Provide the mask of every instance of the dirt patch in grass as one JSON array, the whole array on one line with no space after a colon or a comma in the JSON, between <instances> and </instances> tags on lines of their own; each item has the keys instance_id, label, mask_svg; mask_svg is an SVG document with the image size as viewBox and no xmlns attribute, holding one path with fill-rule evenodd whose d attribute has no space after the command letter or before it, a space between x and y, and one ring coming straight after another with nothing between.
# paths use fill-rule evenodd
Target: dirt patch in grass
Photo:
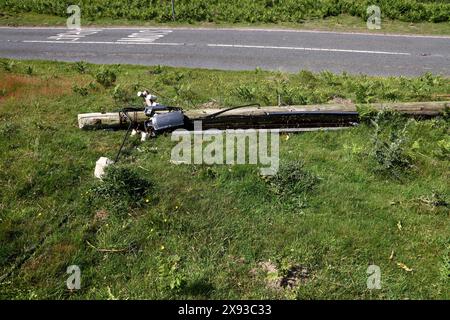
<instances>
[{"instance_id":1,"label":"dirt patch in grass","mask_svg":"<svg viewBox=\"0 0 450 320\"><path fill-rule=\"evenodd\" d=\"M272 290L279 291L285 289L291 289L296 287L302 283L305 283L310 277L310 273L307 267L303 266L299 264L293 264L284 270L281 270L274 262L270 261L264 261L259 263L257 268L251 270L251 274L255 274L260 272L266 275L266 287Z\"/></svg>"},{"instance_id":2,"label":"dirt patch in grass","mask_svg":"<svg viewBox=\"0 0 450 320\"><path fill-rule=\"evenodd\" d=\"M354 105L353 101L350 99L346 99L338 96L334 96L328 103L335 104L342 104L346 106L350 106Z\"/></svg>"},{"instance_id":3,"label":"dirt patch in grass","mask_svg":"<svg viewBox=\"0 0 450 320\"><path fill-rule=\"evenodd\" d=\"M223 107L220 103L214 100L201 104L199 107L199 109L218 109Z\"/></svg>"},{"instance_id":4,"label":"dirt patch in grass","mask_svg":"<svg viewBox=\"0 0 450 320\"><path fill-rule=\"evenodd\" d=\"M49 79L45 81L39 77L16 74L5 74L0 76L0 101L2 102L8 99L13 99L31 101L39 97L49 97L51 98L60 96L71 92L72 83L73 82L65 78L59 78Z\"/></svg>"},{"instance_id":5,"label":"dirt patch in grass","mask_svg":"<svg viewBox=\"0 0 450 320\"><path fill-rule=\"evenodd\" d=\"M104 221L108 218L109 214L106 210L100 210L96 212L94 216L94 224L103 222Z\"/></svg>"}]
</instances>

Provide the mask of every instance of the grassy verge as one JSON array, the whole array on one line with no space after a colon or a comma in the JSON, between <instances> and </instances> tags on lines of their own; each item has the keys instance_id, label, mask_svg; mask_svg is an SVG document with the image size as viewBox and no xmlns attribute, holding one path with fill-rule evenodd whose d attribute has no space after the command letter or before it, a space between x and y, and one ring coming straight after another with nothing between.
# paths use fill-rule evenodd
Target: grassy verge
<instances>
[{"instance_id":1,"label":"grassy verge","mask_svg":"<svg viewBox=\"0 0 450 320\"><path fill-rule=\"evenodd\" d=\"M186 23L178 22L160 23L153 21L100 18L94 20L88 19L82 19L82 26L87 27L127 26L132 27L167 27L171 28L184 27L231 28L272 28L327 31L344 32L384 33L403 34L447 35L450 35L450 23L440 23L420 22L414 23L397 21L384 18L381 30L368 30L366 24L361 18L346 15L335 16L322 19L306 20L302 23L279 23L275 24L267 23L210 23L200 22ZM0 25L7 26L66 26L66 18L51 15L32 13L11 13L5 12L0 15Z\"/></svg>"},{"instance_id":2,"label":"grassy verge","mask_svg":"<svg viewBox=\"0 0 450 320\"><path fill-rule=\"evenodd\" d=\"M123 133L103 131L83 132L77 128L76 115L82 112L114 110L126 103L134 103L134 90L152 88L187 109L213 104L230 105L255 100L272 105L277 100L276 89L286 101L307 103L324 102L337 98L358 101L437 100L450 93L449 80L429 75L413 79L302 73L288 74L259 71L239 72L116 65L107 67L117 75L116 83L106 88L95 80L105 80L105 67L85 64L27 61L20 62L2 59L0 69L0 298L120 299L135 298L300 298L360 298L381 299L404 298L448 298L450 228L448 214L449 123L445 118L421 122L405 120L392 115L373 119L377 125L366 124L341 132L321 132L282 136L280 155L282 166L278 177L270 181L261 178L254 166L170 165L170 152L175 143L166 135L144 143L133 141L126 148L122 163L103 185L93 178L94 165L99 156L113 156L120 144ZM66 267L73 264L79 265L82 273L81 291L71 292L66 289ZM381 267L382 290L368 290L366 269L372 263ZM276 280L293 274L294 288L279 286Z\"/></svg>"}]
</instances>

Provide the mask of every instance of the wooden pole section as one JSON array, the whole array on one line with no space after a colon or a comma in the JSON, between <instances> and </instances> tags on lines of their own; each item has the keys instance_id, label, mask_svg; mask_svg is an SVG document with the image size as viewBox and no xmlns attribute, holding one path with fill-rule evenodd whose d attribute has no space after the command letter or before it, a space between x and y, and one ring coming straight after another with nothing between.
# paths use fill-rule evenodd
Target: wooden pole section
<instances>
[{"instance_id":1,"label":"wooden pole section","mask_svg":"<svg viewBox=\"0 0 450 320\"><path fill-rule=\"evenodd\" d=\"M357 112L357 107L353 104L324 104L322 105L310 105L278 107L250 107L231 110L217 116L215 119L222 119L245 116L263 117L269 114L275 114L281 112L333 112ZM446 107L450 107L450 101L444 102L421 102L399 103L379 103L367 105L359 105L365 107L378 111L385 110L390 110L418 117L422 116L427 117L437 116L443 112ZM124 115L119 112L113 112L109 113L87 113L78 115L78 123L80 129L117 129L127 125L127 121ZM192 121L201 120L210 115L225 109L194 109L185 111L185 115ZM142 123L148 119L143 112L133 112L128 112L128 114L135 122Z\"/></svg>"},{"instance_id":2,"label":"wooden pole section","mask_svg":"<svg viewBox=\"0 0 450 320\"><path fill-rule=\"evenodd\" d=\"M79 128L87 130L94 129L110 129L119 128L127 125L127 120L125 116L120 112L109 112L107 113L87 113L78 115L78 120ZM149 118L143 112L136 112L127 112L128 116L135 121L139 123L142 123Z\"/></svg>"},{"instance_id":3,"label":"wooden pole section","mask_svg":"<svg viewBox=\"0 0 450 320\"><path fill-rule=\"evenodd\" d=\"M229 111L223 114L223 116L240 115L262 115L271 112L309 112L314 111L333 112L357 112L357 107L353 104L323 104L321 105L282 106L278 107L257 107L241 108ZM359 106L370 108L376 111L379 111L387 109L402 113L414 115L419 115L436 116L443 112L446 106L450 107L450 101L445 102L421 102L399 103L379 103ZM185 112L188 117L193 118L201 118L220 111L223 109L193 109Z\"/></svg>"}]
</instances>

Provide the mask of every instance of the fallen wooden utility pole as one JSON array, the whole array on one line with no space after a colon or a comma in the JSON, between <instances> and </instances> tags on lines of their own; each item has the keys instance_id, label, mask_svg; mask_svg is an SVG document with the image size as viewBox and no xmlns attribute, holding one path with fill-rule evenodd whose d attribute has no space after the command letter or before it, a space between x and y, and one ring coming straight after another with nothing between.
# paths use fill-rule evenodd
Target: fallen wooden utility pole
<instances>
[{"instance_id":1,"label":"fallen wooden utility pole","mask_svg":"<svg viewBox=\"0 0 450 320\"><path fill-rule=\"evenodd\" d=\"M311 105L276 107L248 107L230 110L224 109L203 109L185 110L184 115L189 119L189 123L199 120L203 120L203 129L214 128L218 129L233 128L304 128L327 127L339 127L346 126L359 120L359 116L356 105L350 104L324 104L322 105ZM379 103L359 106L379 111L387 109L419 118L428 118L437 116L450 106L450 101L443 102L420 102L398 103ZM78 114L79 129L114 129L127 128L128 119L122 112L111 112L109 113L94 113ZM127 112L128 117L136 123L142 123L149 119L142 110Z\"/></svg>"}]
</instances>

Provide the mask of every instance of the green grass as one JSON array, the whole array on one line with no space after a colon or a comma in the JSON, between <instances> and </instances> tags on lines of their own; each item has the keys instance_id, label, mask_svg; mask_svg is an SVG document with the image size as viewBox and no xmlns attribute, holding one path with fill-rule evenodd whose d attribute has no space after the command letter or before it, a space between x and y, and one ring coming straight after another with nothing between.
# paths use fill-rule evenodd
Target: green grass
<instances>
[{"instance_id":1,"label":"green grass","mask_svg":"<svg viewBox=\"0 0 450 320\"><path fill-rule=\"evenodd\" d=\"M442 23L420 22L415 23L405 22L388 19L382 19L382 30L371 30L367 29L366 22L359 18L344 14L337 16L329 17L322 19L309 19L299 23L280 22L276 23L237 23L215 22L194 22L190 23L180 22L165 22L163 23L150 20L140 20L101 18L91 19L81 18L82 27L128 26L135 27L167 27L171 28L182 27L232 28L271 28L330 31L341 32L391 33L402 34L450 35L450 23ZM66 18L47 14L29 13L14 13L6 11L0 15L0 25L9 26L66 26Z\"/></svg>"},{"instance_id":2,"label":"green grass","mask_svg":"<svg viewBox=\"0 0 450 320\"><path fill-rule=\"evenodd\" d=\"M449 200L449 122L444 119L407 122L407 142L403 151L412 165L395 178L376 169L376 158L372 157L374 128L369 124L338 132L314 132L280 137L281 161L302 161L300 176L310 177L311 183L298 194L301 202L293 202L273 191L272 185L260 177L254 166L195 166L170 164L170 151L174 144L168 135L143 143L132 141L127 145L120 168L131 170L150 183L142 201L136 202L122 187L100 186L93 176L95 161L101 156L113 157L121 142L123 132L78 130L76 120L77 113L118 109L122 101L133 103L135 89L152 88L185 108L195 108L214 100L223 105L243 103L254 97L242 93L254 92L261 103L276 103L276 89L295 103L325 102L337 96L358 101L411 101L439 100L450 93L450 79L426 75L420 78L388 78L310 73L284 74L258 70L242 72L117 65L108 67L117 75L116 84L108 89L96 83L95 76L102 67L94 65L35 61L12 61L2 59L0 66L0 275L0 297L4 299L31 299L46 298L69 299L193 298L206 299L222 298L375 299L448 299L450 228L447 206L432 199ZM265 274L259 263L271 260L281 271L298 264L308 268L308 277L294 290L273 290L265 284L270 275ZM69 292L66 288L66 267L79 264L82 274L81 291ZM366 290L366 269L372 263L381 267L382 290ZM133 174L124 179L120 171L111 177L128 185L140 180ZM277 188L290 188L291 180L281 176ZM115 85L120 85L124 93L121 99L114 99ZM394 127L389 120L385 127L386 138ZM396 263L403 263L414 271L406 272ZM121 252L103 252L98 249L117 249ZM99 193L112 196L94 199ZM116 197L117 192L128 198Z\"/></svg>"}]
</instances>

